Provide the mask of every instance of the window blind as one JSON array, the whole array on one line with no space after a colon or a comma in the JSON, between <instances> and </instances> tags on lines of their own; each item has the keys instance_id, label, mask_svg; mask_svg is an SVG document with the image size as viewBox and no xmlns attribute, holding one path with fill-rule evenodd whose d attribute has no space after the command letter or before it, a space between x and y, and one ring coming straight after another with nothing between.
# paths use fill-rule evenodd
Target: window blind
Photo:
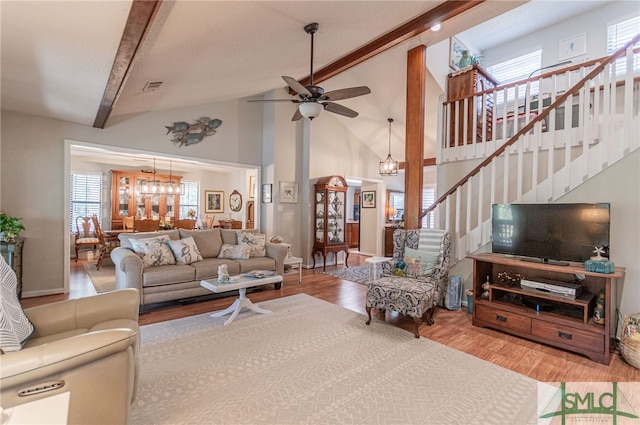
<instances>
[{"instance_id":1,"label":"window blind","mask_svg":"<svg viewBox=\"0 0 640 425\"><path fill-rule=\"evenodd\" d=\"M422 209L423 211L432 206L435 201L435 188L423 188L422 201ZM431 212L422 218L422 228L435 228L435 217L434 212Z\"/></svg>"},{"instance_id":2,"label":"window blind","mask_svg":"<svg viewBox=\"0 0 640 425\"><path fill-rule=\"evenodd\" d=\"M607 29L607 52L609 55L620 49L622 47L633 38L636 34L640 33L640 16L638 16L616 24L609 25ZM621 57L616 60L615 65L615 76L622 75L626 72L626 57ZM634 72L640 72L640 58L637 54L634 59L633 68Z\"/></svg>"},{"instance_id":3,"label":"window blind","mask_svg":"<svg viewBox=\"0 0 640 425\"><path fill-rule=\"evenodd\" d=\"M70 229L77 232L76 223L78 217L87 217L96 214L100 222L102 219L102 174L72 173L70 183ZM93 223L91 223L91 228L93 232Z\"/></svg>"},{"instance_id":4,"label":"window blind","mask_svg":"<svg viewBox=\"0 0 640 425\"><path fill-rule=\"evenodd\" d=\"M530 75L541 68L541 59L542 51L539 50L520 56L511 59L494 65L487 68L487 71L502 85L529 78ZM538 94L540 84L536 81L531 83L529 91L530 95ZM507 101L513 101L515 98L515 89L508 90ZM524 85L519 88L518 98L521 99L525 96L526 87ZM498 104L504 103L504 97L503 92L499 92L496 99Z\"/></svg>"},{"instance_id":5,"label":"window blind","mask_svg":"<svg viewBox=\"0 0 640 425\"><path fill-rule=\"evenodd\" d=\"M192 209L197 212L200 211L199 206L199 182L193 181L183 181L185 189L184 193L180 197L180 206L179 217L183 219L188 217L188 211Z\"/></svg>"}]
</instances>

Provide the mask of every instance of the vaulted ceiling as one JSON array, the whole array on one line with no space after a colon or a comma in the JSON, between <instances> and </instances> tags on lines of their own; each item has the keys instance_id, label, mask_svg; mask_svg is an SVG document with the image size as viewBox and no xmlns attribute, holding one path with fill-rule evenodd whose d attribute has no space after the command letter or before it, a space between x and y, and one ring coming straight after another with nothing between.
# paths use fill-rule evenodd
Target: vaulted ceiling
<instances>
[{"instance_id":1,"label":"vaulted ceiling","mask_svg":"<svg viewBox=\"0 0 640 425\"><path fill-rule=\"evenodd\" d=\"M309 75L309 36L302 30L305 23L318 22L321 26L315 37L314 68L317 72L419 16L427 23L443 17L440 11L468 2L422 1L26 1L1 1L1 108L97 127L141 113L241 98L255 98L266 92L282 89L282 97L289 96L280 76L286 75L301 80ZM406 51L419 44L432 45L467 30L479 50L539 29L570 16L601 5L602 1L514 1L488 0L446 20L441 32L417 31L387 50L322 82L325 91L359 85L370 86L372 94L339 102L361 113L356 119L339 117L359 139L364 140L382 157L387 155L387 117L395 117L394 134L404 134ZM147 82L163 82L157 91L144 91ZM130 10L142 10L138 20L131 20ZM139 47L131 37L141 35ZM145 8L149 9L149 22L145 21ZM122 54L121 43L130 49ZM121 85L113 80L121 77Z\"/></svg>"}]
</instances>

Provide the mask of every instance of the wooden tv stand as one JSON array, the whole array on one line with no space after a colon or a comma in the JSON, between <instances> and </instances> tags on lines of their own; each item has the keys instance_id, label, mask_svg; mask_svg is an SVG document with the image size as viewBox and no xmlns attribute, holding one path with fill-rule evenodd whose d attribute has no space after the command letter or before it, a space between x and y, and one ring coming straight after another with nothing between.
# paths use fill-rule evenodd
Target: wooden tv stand
<instances>
[{"instance_id":1,"label":"wooden tv stand","mask_svg":"<svg viewBox=\"0 0 640 425\"><path fill-rule=\"evenodd\" d=\"M514 257L508 257L502 254L485 253L467 256L474 261L473 272L473 325L497 329L524 338L582 354L595 361L606 364L610 363L611 307L611 280L621 278L625 272L624 268L616 267L615 272L610 274L587 272L581 263L571 263L567 266L526 262ZM498 284L498 275L502 272L507 272L512 276L519 275L523 278L534 280L539 278L572 283L575 274L584 275L582 295L575 299L522 289L519 284L512 286ZM601 290L605 290L605 324L595 323L592 319L596 295ZM521 303L523 297L534 298L549 304L554 308L550 311L538 311ZM482 298L482 286L487 280L488 276L490 284L488 298Z\"/></svg>"}]
</instances>

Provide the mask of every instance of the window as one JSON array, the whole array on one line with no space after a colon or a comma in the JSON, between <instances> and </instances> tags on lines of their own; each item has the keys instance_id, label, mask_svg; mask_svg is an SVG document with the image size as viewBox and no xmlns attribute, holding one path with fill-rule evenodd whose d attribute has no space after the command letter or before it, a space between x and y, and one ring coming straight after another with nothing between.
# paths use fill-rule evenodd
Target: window
<instances>
[{"instance_id":1,"label":"window","mask_svg":"<svg viewBox=\"0 0 640 425\"><path fill-rule=\"evenodd\" d=\"M607 31L607 52L609 55L618 50L631 40L636 34L640 33L640 16L613 25L609 25ZM626 72L626 57L621 57L616 60L615 65L615 76L622 75ZM635 55L634 60L634 72L640 71L640 59L639 55Z\"/></svg>"},{"instance_id":2,"label":"window","mask_svg":"<svg viewBox=\"0 0 640 425\"><path fill-rule=\"evenodd\" d=\"M431 206L432 206L435 201L435 188L423 188L422 201L422 212ZM422 228L435 228L435 212L432 211L424 217L422 219Z\"/></svg>"},{"instance_id":3,"label":"window","mask_svg":"<svg viewBox=\"0 0 640 425\"><path fill-rule=\"evenodd\" d=\"M533 52L499 63L487 68L487 71L502 85L526 79L541 68L541 49ZM539 90L539 85L538 81L531 82L529 90L531 95L537 94ZM515 89L508 90L507 98L507 102L515 100ZM525 98L526 85L519 87L518 99ZM504 96L502 91L497 94L497 104L504 103Z\"/></svg>"},{"instance_id":4,"label":"window","mask_svg":"<svg viewBox=\"0 0 640 425\"><path fill-rule=\"evenodd\" d=\"M92 174L72 173L70 186L70 221L71 219L70 227L72 231L76 232L76 222L79 217L89 217L96 213L98 220L101 221L102 203L101 205L102 195L102 174ZM91 226L93 232L93 223Z\"/></svg>"},{"instance_id":5,"label":"window","mask_svg":"<svg viewBox=\"0 0 640 425\"><path fill-rule=\"evenodd\" d=\"M179 217L183 219L189 217L188 213L190 209L191 209L197 212L200 211L199 204L199 182L194 182L184 181L185 191L180 197L180 206Z\"/></svg>"}]
</instances>

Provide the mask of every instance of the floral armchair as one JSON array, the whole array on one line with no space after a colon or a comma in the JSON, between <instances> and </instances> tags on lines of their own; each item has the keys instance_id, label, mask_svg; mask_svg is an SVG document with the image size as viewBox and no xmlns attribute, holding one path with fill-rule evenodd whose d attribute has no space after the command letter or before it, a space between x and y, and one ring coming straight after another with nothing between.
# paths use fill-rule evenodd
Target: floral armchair
<instances>
[{"instance_id":1,"label":"floral armchair","mask_svg":"<svg viewBox=\"0 0 640 425\"><path fill-rule=\"evenodd\" d=\"M383 315L388 309L412 317L415 324L415 337L419 338L419 327L422 321L430 325L434 324L433 315L436 305L444 299L447 287L451 248L451 235L447 230L433 229L420 229L410 230L396 229L393 236L394 244L393 260L382 264L382 277L370 283L366 296L366 308L368 316L367 324L371 323L371 309L375 308L381 311ZM406 258L405 253L406 248L432 253L434 260L433 267L429 269L429 273L423 275L407 276L396 271L396 266L399 262L404 263Z\"/></svg>"}]
</instances>

